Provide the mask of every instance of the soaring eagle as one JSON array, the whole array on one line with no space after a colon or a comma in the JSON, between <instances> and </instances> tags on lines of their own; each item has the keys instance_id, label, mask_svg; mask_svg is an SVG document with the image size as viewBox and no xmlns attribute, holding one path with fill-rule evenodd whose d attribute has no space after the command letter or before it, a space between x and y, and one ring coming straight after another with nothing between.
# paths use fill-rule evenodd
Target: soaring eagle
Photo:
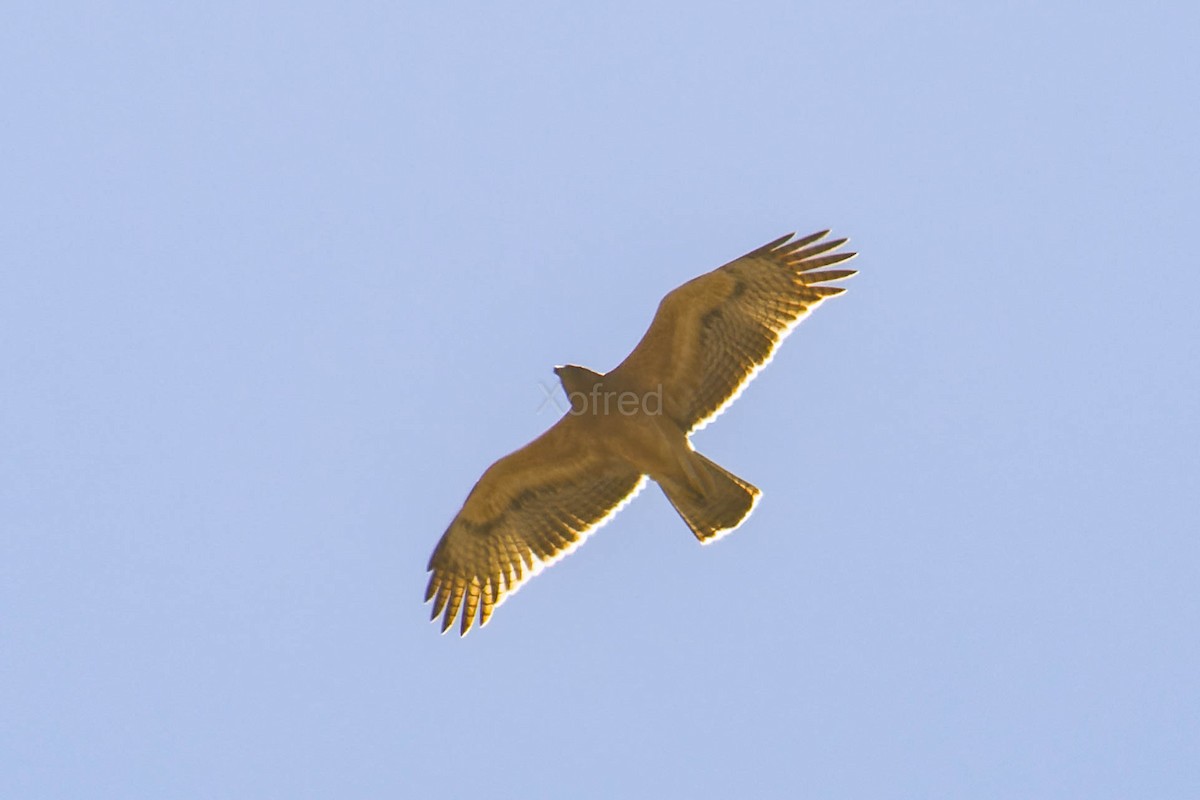
<instances>
[{"instance_id":1,"label":"soaring eagle","mask_svg":"<svg viewBox=\"0 0 1200 800\"><path fill-rule=\"evenodd\" d=\"M461 635L468 633L478 612L480 624L486 624L497 606L539 570L569 553L640 491L647 477L654 479L700 543L708 543L737 528L750 515L761 491L693 450L688 437L723 411L767 362L787 334L821 302L846 290L826 284L856 275L850 269L823 269L851 259L855 252L835 252L847 239L825 241L829 230L798 239L786 235L675 289L664 297L645 336L622 363L605 375L574 365L555 368L572 407L548 432L487 468L436 547L427 566L431 574L424 600L433 602L431 620L441 615L443 634L461 612Z\"/></svg>"}]
</instances>

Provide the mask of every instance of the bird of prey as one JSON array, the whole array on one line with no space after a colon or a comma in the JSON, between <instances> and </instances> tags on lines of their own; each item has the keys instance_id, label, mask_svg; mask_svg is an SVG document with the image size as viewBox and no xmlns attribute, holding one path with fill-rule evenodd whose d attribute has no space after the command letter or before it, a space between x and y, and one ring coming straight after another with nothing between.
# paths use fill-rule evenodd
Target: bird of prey
<instances>
[{"instance_id":1,"label":"bird of prey","mask_svg":"<svg viewBox=\"0 0 1200 800\"><path fill-rule=\"evenodd\" d=\"M786 335L821 302L846 290L828 283L852 277L854 269L823 269L853 258L853 252L835 252L847 239L827 240L828 230L798 239L786 235L676 288L664 297L644 338L620 365L603 375L573 364L555 368L572 408L542 436L487 468L437 545L426 568L431 573L425 597L445 634L461 613L461 635L468 633L476 616L485 625L498 605L534 574L575 549L588 534L610 518L641 489L648 476L655 481L700 543L709 543L738 527L751 513L761 491L694 450L688 437L723 411L766 364Z\"/></svg>"}]
</instances>

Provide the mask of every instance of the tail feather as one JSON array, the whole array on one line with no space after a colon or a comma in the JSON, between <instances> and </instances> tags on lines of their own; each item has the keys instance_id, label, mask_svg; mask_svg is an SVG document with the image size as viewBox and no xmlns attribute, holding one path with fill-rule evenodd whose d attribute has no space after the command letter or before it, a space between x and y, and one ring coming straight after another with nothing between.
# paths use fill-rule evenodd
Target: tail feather
<instances>
[{"instance_id":1,"label":"tail feather","mask_svg":"<svg viewBox=\"0 0 1200 800\"><path fill-rule=\"evenodd\" d=\"M713 490L700 494L685 482L664 481L659 483L667 498L700 542L706 544L737 528L750 514L761 493L756 487L725 470L699 453L691 453L694 459L692 463L705 483L711 486Z\"/></svg>"}]
</instances>

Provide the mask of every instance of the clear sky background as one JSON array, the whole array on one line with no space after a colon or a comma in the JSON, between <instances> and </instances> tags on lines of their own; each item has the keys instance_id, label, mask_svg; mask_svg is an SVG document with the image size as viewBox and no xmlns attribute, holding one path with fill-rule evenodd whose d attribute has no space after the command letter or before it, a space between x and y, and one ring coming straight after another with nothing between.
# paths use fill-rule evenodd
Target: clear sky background
<instances>
[{"instance_id":1,"label":"clear sky background","mask_svg":"<svg viewBox=\"0 0 1200 800\"><path fill-rule=\"evenodd\" d=\"M935 3L11 3L0 26L0 389L0 796L8 798L742 797L1196 798L1200 793L1200 334L1196 245L1200 205L1200 15L1193 4ZM440 636L421 603L428 555L484 468L555 422L539 387L559 362L611 369L638 340L667 290L783 233L826 228L852 237L861 274L804 324L736 405L694 439L698 449L763 489L762 503L737 534L701 549L654 485L576 553L539 577L470 637Z\"/></svg>"}]
</instances>

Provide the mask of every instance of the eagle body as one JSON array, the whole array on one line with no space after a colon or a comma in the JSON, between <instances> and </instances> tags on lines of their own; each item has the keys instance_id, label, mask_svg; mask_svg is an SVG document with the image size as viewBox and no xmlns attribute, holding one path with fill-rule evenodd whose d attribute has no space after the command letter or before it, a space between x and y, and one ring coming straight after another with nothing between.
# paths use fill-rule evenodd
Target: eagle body
<instances>
[{"instance_id":1,"label":"eagle body","mask_svg":"<svg viewBox=\"0 0 1200 800\"><path fill-rule=\"evenodd\" d=\"M748 517L761 494L755 486L730 473L693 449L689 436L721 413L770 359L781 340L816 306L845 289L825 284L855 275L852 269L823 269L854 257L855 253L835 252L846 240L824 241L828 230L796 240L789 234L678 287L663 299L648 330L626 360L604 375L572 364L555 369L572 407L552 428L523 448L497 461L485 471L430 557L426 601L433 601L433 619L441 615L443 633L461 616L460 633L468 633L476 617L485 625L498 605L530 577L568 553L640 491L647 477L655 481L700 543L708 543L737 528Z\"/></svg>"},{"instance_id":2,"label":"eagle body","mask_svg":"<svg viewBox=\"0 0 1200 800\"><path fill-rule=\"evenodd\" d=\"M672 420L658 411L661 407L659 387L623 380L620 374L600 375L582 367L569 365L555 370L571 403L569 417L575 420L574 425L582 429L582 437L602 451L629 462L642 473L661 483L663 479L684 478L690 473L692 483L696 481L690 457L693 452L685 432Z\"/></svg>"}]
</instances>

